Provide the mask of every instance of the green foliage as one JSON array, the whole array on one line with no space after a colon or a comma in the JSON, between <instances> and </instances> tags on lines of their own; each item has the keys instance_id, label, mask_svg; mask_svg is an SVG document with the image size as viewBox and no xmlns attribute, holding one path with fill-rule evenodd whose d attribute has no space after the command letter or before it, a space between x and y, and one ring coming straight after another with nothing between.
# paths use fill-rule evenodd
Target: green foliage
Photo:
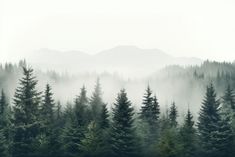
<instances>
[{"instance_id":1,"label":"green foliage","mask_svg":"<svg viewBox=\"0 0 235 157\"><path fill-rule=\"evenodd\" d=\"M80 148L83 155L83 156L88 157L96 157L105 156L107 152L107 146L104 144L106 144L102 135L102 133L100 129L96 123L94 122L96 121L92 121L88 126L88 129L83 140L81 140L81 143Z\"/></svg>"},{"instance_id":2,"label":"green foliage","mask_svg":"<svg viewBox=\"0 0 235 157\"><path fill-rule=\"evenodd\" d=\"M185 157L191 157L195 156L197 149L198 139L197 141L196 129L194 128L194 124L193 117L189 109L185 118L183 126L180 129L180 141L182 145L182 156Z\"/></svg>"},{"instance_id":3,"label":"green foliage","mask_svg":"<svg viewBox=\"0 0 235 157\"><path fill-rule=\"evenodd\" d=\"M103 100L102 99L102 95L101 86L98 78L97 80L94 91L92 94L90 101L91 109L91 114L92 120L96 121L100 119L100 116L102 111L102 107L104 104Z\"/></svg>"},{"instance_id":4,"label":"green foliage","mask_svg":"<svg viewBox=\"0 0 235 157\"><path fill-rule=\"evenodd\" d=\"M112 152L114 156L125 157L137 156L137 143L135 130L133 124L134 120L133 117L134 114L133 109L131 106L131 102L128 100L127 95L124 89L122 90L121 90L116 99L116 103L114 104L113 113L112 123L111 136L111 146Z\"/></svg>"},{"instance_id":5,"label":"green foliage","mask_svg":"<svg viewBox=\"0 0 235 157\"><path fill-rule=\"evenodd\" d=\"M33 75L33 69L24 67L23 70L23 77L24 78L20 79L19 87L16 89L14 98L13 117L14 132L13 141L13 156L29 156L33 154L35 150L33 146L34 141L39 133L40 127L41 125L39 119L39 109L40 97L41 93L36 90L36 86L38 81L36 79Z\"/></svg>"},{"instance_id":6,"label":"green foliage","mask_svg":"<svg viewBox=\"0 0 235 157\"><path fill-rule=\"evenodd\" d=\"M88 103L88 99L86 94L87 92L84 86L83 85L83 89L82 87L81 90L80 94L75 100L75 114L78 127L79 126L83 126L87 124L88 124L88 122L90 118L88 116L88 111L87 107Z\"/></svg>"},{"instance_id":7,"label":"green foliage","mask_svg":"<svg viewBox=\"0 0 235 157\"><path fill-rule=\"evenodd\" d=\"M177 127L178 123L177 122L178 112L176 107L175 102L173 102L170 108L169 118L171 127Z\"/></svg>"}]
</instances>

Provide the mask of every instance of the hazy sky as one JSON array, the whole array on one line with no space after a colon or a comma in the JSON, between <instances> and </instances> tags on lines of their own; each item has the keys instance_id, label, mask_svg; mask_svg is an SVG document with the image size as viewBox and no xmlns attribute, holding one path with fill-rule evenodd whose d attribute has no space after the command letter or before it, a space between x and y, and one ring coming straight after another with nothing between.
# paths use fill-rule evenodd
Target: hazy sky
<instances>
[{"instance_id":1,"label":"hazy sky","mask_svg":"<svg viewBox=\"0 0 235 157\"><path fill-rule=\"evenodd\" d=\"M41 48L47 48L61 50L78 50L93 54L105 49L111 48L118 45L134 45L143 48L158 48L174 56L186 56L212 59L221 61L226 60L230 61L235 60L235 0L135 0L37 0L0 0L0 61L13 60L17 60L24 57L28 53Z\"/></svg>"}]
</instances>

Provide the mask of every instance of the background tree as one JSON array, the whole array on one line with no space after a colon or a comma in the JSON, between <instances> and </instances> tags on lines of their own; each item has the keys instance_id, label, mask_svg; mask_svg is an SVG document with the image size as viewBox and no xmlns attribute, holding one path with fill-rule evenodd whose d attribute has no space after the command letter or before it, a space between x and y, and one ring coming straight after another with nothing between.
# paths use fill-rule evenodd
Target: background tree
<instances>
[{"instance_id":1,"label":"background tree","mask_svg":"<svg viewBox=\"0 0 235 157\"><path fill-rule=\"evenodd\" d=\"M75 100L75 113L77 124L78 126L83 127L89 123L89 119L91 118L87 116L89 116L87 107L88 103L87 92L85 87L84 85L81 89L80 94Z\"/></svg>"},{"instance_id":2,"label":"background tree","mask_svg":"<svg viewBox=\"0 0 235 157\"><path fill-rule=\"evenodd\" d=\"M177 127L178 123L177 122L178 112L174 101L171 105L169 114L169 118L171 127Z\"/></svg>"},{"instance_id":3,"label":"background tree","mask_svg":"<svg viewBox=\"0 0 235 157\"><path fill-rule=\"evenodd\" d=\"M101 111L102 111L102 107L104 104L103 100L102 99L102 94L100 82L99 78L98 78L95 86L94 91L92 94L90 101L91 108L91 112L92 120L94 120L95 121L100 119Z\"/></svg>"}]
</instances>

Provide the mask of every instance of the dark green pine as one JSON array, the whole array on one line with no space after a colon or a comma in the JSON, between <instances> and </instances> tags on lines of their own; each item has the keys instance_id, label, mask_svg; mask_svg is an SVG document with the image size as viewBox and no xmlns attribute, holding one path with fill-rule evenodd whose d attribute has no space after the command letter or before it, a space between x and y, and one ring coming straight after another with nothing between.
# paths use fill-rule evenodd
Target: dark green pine
<instances>
[{"instance_id":1,"label":"dark green pine","mask_svg":"<svg viewBox=\"0 0 235 157\"><path fill-rule=\"evenodd\" d=\"M13 118L14 133L13 140L13 156L30 156L33 152L35 149L33 146L35 139L39 133L40 128L39 113L39 109L40 97L41 93L37 91L36 87L38 82L34 76L33 75L33 69L24 67L23 70L23 76L21 80L20 78L19 85L16 89L13 101L14 101L13 112Z\"/></svg>"},{"instance_id":2,"label":"dark green pine","mask_svg":"<svg viewBox=\"0 0 235 157\"><path fill-rule=\"evenodd\" d=\"M122 90L121 90L116 99L116 103L114 103L113 114L112 122L111 139L111 146L112 152L114 156L125 157L129 157L136 156L136 152L138 151L136 138L135 131L133 124L134 121L133 116L134 114L133 109L131 106L131 102L128 100L127 95L124 89Z\"/></svg>"},{"instance_id":3,"label":"dark green pine","mask_svg":"<svg viewBox=\"0 0 235 157\"><path fill-rule=\"evenodd\" d=\"M194 124L193 117L189 109L188 111L184 121L183 125L180 130L180 135L181 143L183 147L183 156L186 157L192 157L194 156L196 152L197 142L196 129L194 128Z\"/></svg>"},{"instance_id":4,"label":"dark green pine","mask_svg":"<svg viewBox=\"0 0 235 157\"><path fill-rule=\"evenodd\" d=\"M87 125L88 121L90 118L88 117L88 113L87 109L88 101L86 88L83 86L81 89L80 94L75 100L75 109L74 107L75 113L77 124L78 126L82 126Z\"/></svg>"},{"instance_id":5,"label":"dark green pine","mask_svg":"<svg viewBox=\"0 0 235 157\"><path fill-rule=\"evenodd\" d=\"M202 149L204 155L208 156L212 156L218 153L219 149L217 146L218 144L218 134L220 118L219 111L219 102L216 98L216 95L213 84L212 83L207 87L206 92L206 94L204 99L199 113L198 126L199 135Z\"/></svg>"}]
</instances>

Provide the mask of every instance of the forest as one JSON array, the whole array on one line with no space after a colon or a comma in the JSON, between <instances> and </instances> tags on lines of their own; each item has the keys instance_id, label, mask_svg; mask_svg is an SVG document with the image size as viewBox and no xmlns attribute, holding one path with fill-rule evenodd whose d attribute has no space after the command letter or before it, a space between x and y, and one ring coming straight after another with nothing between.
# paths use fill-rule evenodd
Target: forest
<instances>
[{"instance_id":1,"label":"forest","mask_svg":"<svg viewBox=\"0 0 235 157\"><path fill-rule=\"evenodd\" d=\"M140 98L142 100L139 108L137 109L129 97L129 94L125 88L121 88L115 96L115 100L110 104L106 103L102 96L102 80L98 79L90 97L85 85L81 87L80 92L71 102L63 104L54 97L54 92L52 86L48 83L46 83L43 91L39 90L38 85L41 80L36 77L35 72L31 67L22 62L17 66L8 64L4 67L0 66L0 85L2 90L0 96L0 157L7 157L98 157L209 157L233 157L235 153L235 80L234 63L220 63L205 61L201 67L189 67L185 69L176 66L168 67L161 74L157 79L165 78L166 76L182 78L185 83L191 84L191 88L200 84L203 88L202 99L198 100L199 104L199 111L195 112L193 108L188 104L187 111L179 122L181 108L174 100L164 110L160 105L158 96L152 88L155 76L149 76L149 85L145 85L145 90ZM6 82L12 82L9 79L11 75L16 75L20 76L13 96L11 96ZM58 80L58 76L54 73L53 77ZM168 79L169 83L174 80ZM177 99L185 99L181 97Z\"/></svg>"}]
</instances>

